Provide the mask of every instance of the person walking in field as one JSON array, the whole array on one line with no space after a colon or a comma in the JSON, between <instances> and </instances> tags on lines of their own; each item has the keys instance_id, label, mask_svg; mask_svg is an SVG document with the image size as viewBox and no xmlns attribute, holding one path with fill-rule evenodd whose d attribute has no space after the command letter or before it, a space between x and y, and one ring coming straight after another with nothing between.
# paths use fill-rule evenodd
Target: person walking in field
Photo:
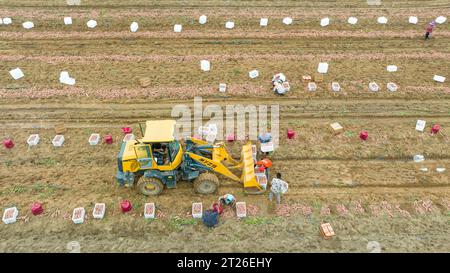
<instances>
[{"instance_id":1,"label":"person walking in field","mask_svg":"<svg viewBox=\"0 0 450 273\"><path fill-rule=\"evenodd\" d=\"M277 172L276 177L277 178L273 178L271 182L271 186L269 196L269 200L272 201L274 195L276 196L277 204L280 204L281 202L281 195L286 193L288 189L288 183L282 180L281 179L281 174Z\"/></svg>"},{"instance_id":2,"label":"person walking in field","mask_svg":"<svg viewBox=\"0 0 450 273\"><path fill-rule=\"evenodd\" d=\"M429 39L431 34L433 31L436 25L435 21L433 21L429 23L426 29L425 38L425 40Z\"/></svg>"}]
</instances>

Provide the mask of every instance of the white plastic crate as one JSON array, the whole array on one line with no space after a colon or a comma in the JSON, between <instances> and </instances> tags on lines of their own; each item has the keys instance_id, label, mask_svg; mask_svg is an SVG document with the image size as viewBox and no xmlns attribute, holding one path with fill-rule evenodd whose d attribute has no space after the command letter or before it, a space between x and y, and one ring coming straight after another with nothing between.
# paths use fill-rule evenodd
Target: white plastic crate
<instances>
[{"instance_id":1,"label":"white plastic crate","mask_svg":"<svg viewBox=\"0 0 450 273\"><path fill-rule=\"evenodd\" d=\"M12 24L12 19L8 17L4 17L6 18L3 18L3 24L6 25Z\"/></svg>"},{"instance_id":2,"label":"white plastic crate","mask_svg":"<svg viewBox=\"0 0 450 273\"><path fill-rule=\"evenodd\" d=\"M319 72L317 73L321 73L324 74L328 72L328 67L329 67L328 63L324 62L320 62L322 63L319 63L317 71Z\"/></svg>"},{"instance_id":3,"label":"white plastic crate","mask_svg":"<svg viewBox=\"0 0 450 273\"><path fill-rule=\"evenodd\" d=\"M408 20L409 23L412 24L417 24L418 22L418 18L415 16L410 16Z\"/></svg>"},{"instance_id":4,"label":"white plastic crate","mask_svg":"<svg viewBox=\"0 0 450 273\"><path fill-rule=\"evenodd\" d=\"M8 72L10 73L10 74L13 78L13 79L17 80L25 76L24 75L24 74L20 68L16 68Z\"/></svg>"},{"instance_id":5,"label":"white plastic crate","mask_svg":"<svg viewBox=\"0 0 450 273\"><path fill-rule=\"evenodd\" d=\"M217 135L217 134L212 133L214 132L210 132L206 135L205 139L207 142L213 144L215 142Z\"/></svg>"},{"instance_id":6,"label":"white plastic crate","mask_svg":"<svg viewBox=\"0 0 450 273\"><path fill-rule=\"evenodd\" d=\"M308 85L308 90L311 91L315 91L317 90L317 86L316 83L312 82L309 82Z\"/></svg>"},{"instance_id":7,"label":"white plastic crate","mask_svg":"<svg viewBox=\"0 0 450 273\"><path fill-rule=\"evenodd\" d=\"M388 83L387 84L387 88L390 92L394 92L397 91L398 87L395 83L391 82L390 82Z\"/></svg>"},{"instance_id":8,"label":"white plastic crate","mask_svg":"<svg viewBox=\"0 0 450 273\"><path fill-rule=\"evenodd\" d=\"M31 134L27 140L27 144L30 146L34 146L38 144L40 140L40 138L38 134L32 134L32 136Z\"/></svg>"},{"instance_id":9,"label":"white plastic crate","mask_svg":"<svg viewBox=\"0 0 450 273\"><path fill-rule=\"evenodd\" d=\"M425 128L426 124L426 121L422 120L417 120L415 129L418 131L423 132Z\"/></svg>"},{"instance_id":10,"label":"white plastic crate","mask_svg":"<svg viewBox=\"0 0 450 273\"><path fill-rule=\"evenodd\" d=\"M387 24L388 20L387 18L383 16L384 17L378 17L377 22L380 24Z\"/></svg>"},{"instance_id":11,"label":"white plastic crate","mask_svg":"<svg viewBox=\"0 0 450 273\"><path fill-rule=\"evenodd\" d=\"M339 92L341 88L339 83L337 82L332 82L332 91L337 92Z\"/></svg>"},{"instance_id":12,"label":"white plastic crate","mask_svg":"<svg viewBox=\"0 0 450 273\"><path fill-rule=\"evenodd\" d=\"M257 147L256 145L252 145L252 156L255 163L256 163L257 159Z\"/></svg>"},{"instance_id":13,"label":"white plastic crate","mask_svg":"<svg viewBox=\"0 0 450 273\"><path fill-rule=\"evenodd\" d=\"M54 147L59 147L63 145L64 141L64 136L62 135L57 135L53 138L52 143Z\"/></svg>"},{"instance_id":14,"label":"white plastic crate","mask_svg":"<svg viewBox=\"0 0 450 273\"><path fill-rule=\"evenodd\" d=\"M180 24L175 24L174 27L174 32L177 32L178 33L182 31L182 25Z\"/></svg>"},{"instance_id":15,"label":"white plastic crate","mask_svg":"<svg viewBox=\"0 0 450 273\"><path fill-rule=\"evenodd\" d=\"M220 83L219 86L219 92L226 92L227 86L228 85L224 83Z\"/></svg>"},{"instance_id":16,"label":"white plastic crate","mask_svg":"<svg viewBox=\"0 0 450 273\"><path fill-rule=\"evenodd\" d=\"M134 33L135 31L136 33L139 27L138 23L136 22L132 22L130 25L130 31Z\"/></svg>"},{"instance_id":17,"label":"white plastic crate","mask_svg":"<svg viewBox=\"0 0 450 273\"><path fill-rule=\"evenodd\" d=\"M418 155L414 155L413 157L413 161L417 163L422 162L425 160L424 156L419 154Z\"/></svg>"},{"instance_id":18,"label":"white plastic crate","mask_svg":"<svg viewBox=\"0 0 450 273\"><path fill-rule=\"evenodd\" d=\"M443 16L440 16L436 18L435 21L436 23L441 24L445 23L447 19L447 18Z\"/></svg>"},{"instance_id":19,"label":"white plastic crate","mask_svg":"<svg viewBox=\"0 0 450 273\"><path fill-rule=\"evenodd\" d=\"M144 218L147 219L154 219L155 217L155 204L153 203L145 203L144 208Z\"/></svg>"},{"instance_id":20,"label":"white plastic crate","mask_svg":"<svg viewBox=\"0 0 450 273\"><path fill-rule=\"evenodd\" d=\"M249 72L249 77L253 79L254 78L258 77L259 75L259 71L257 70L253 70Z\"/></svg>"},{"instance_id":21,"label":"white plastic crate","mask_svg":"<svg viewBox=\"0 0 450 273\"><path fill-rule=\"evenodd\" d=\"M386 69L388 72L397 72L398 69L396 65L388 65Z\"/></svg>"},{"instance_id":22,"label":"white plastic crate","mask_svg":"<svg viewBox=\"0 0 450 273\"><path fill-rule=\"evenodd\" d=\"M67 25L71 25L72 23L72 18L70 17L64 17L64 24Z\"/></svg>"},{"instance_id":23,"label":"white plastic crate","mask_svg":"<svg viewBox=\"0 0 450 273\"><path fill-rule=\"evenodd\" d=\"M434 75L433 80L437 82L444 83L446 79L445 77L437 75Z\"/></svg>"},{"instance_id":24,"label":"white plastic crate","mask_svg":"<svg viewBox=\"0 0 450 273\"><path fill-rule=\"evenodd\" d=\"M76 224L80 224L84 222L85 214L85 209L82 207L78 207L80 208L75 208L73 211L72 217L72 221Z\"/></svg>"},{"instance_id":25,"label":"white plastic crate","mask_svg":"<svg viewBox=\"0 0 450 273\"><path fill-rule=\"evenodd\" d=\"M293 19L289 17L284 17L282 22L284 23L282 24L288 25L292 24L293 20Z\"/></svg>"},{"instance_id":26,"label":"white plastic crate","mask_svg":"<svg viewBox=\"0 0 450 273\"><path fill-rule=\"evenodd\" d=\"M356 17L349 17L348 19L348 23L352 25L353 25L357 24L358 20Z\"/></svg>"},{"instance_id":27,"label":"white plastic crate","mask_svg":"<svg viewBox=\"0 0 450 273\"><path fill-rule=\"evenodd\" d=\"M230 21L228 21L227 23L226 21L225 27L228 29L233 29L235 25L234 22Z\"/></svg>"},{"instance_id":28,"label":"white plastic crate","mask_svg":"<svg viewBox=\"0 0 450 273\"><path fill-rule=\"evenodd\" d=\"M268 182L268 180L264 172L256 173L255 174L257 181L261 187L265 190L266 190Z\"/></svg>"},{"instance_id":29,"label":"white plastic crate","mask_svg":"<svg viewBox=\"0 0 450 273\"><path fill-rule=\"evenodd\" d=\"M202 71L210 71L210 62L207 60L201 60L200 62L200 66Z\"/></svg>"},{"instance_id":30,"label":"white plastic crate","mask_svg":"<svg viewBox=\"0 0 450 273\"><path fill-rule=\"evenodd\" d=\"M193 203L192 206L192 217L195 218L202 218L203 213L203 209L202 204L201 202L196 202L198 203Z\"/></svg>"},{"instance_id":31,"label":"white plastic crate","mask_svg":"<svg viewBox=\"0 0 450 273\"><path fill-rule=\"evenodd\" d=\"M103 219L105 214L106 208L106 204L104 203L96 203L93 210L93 218L96 219Z\"/></svg>"},{"instance_id":32,"label":"white plastic crate","mask_svg":"<svg viewBox=\"0 0 450 273\"><path fill-rule=\"evenodd\" d=\"M135 140L135 138L134 134L130 133L131 134L126 134L123 139L123 142L127 142L133 140Z\"/></svg>"},{"instance_id":33,"label":"white plastic crate","mask_svg":"<svg viewBox=\"0 0 450 273\"><path fill-rule=\"evenodd\" d=\"M261 18L260 21L260 26L267 26L268 24L268 18Z\"/></svg>"},{"instance_id":34,"label":"white plastic crate","mask_svg":"<svg viewBox=\"0 0 450 273\"><path fill-rule=\"evenodd\" d=\"M328 26L330 24L330 20L327 16L326 18L322 18L320 22L320 25L323 27Z\"/></svg>"},{"instance_id":35,"label":"white plastic crate","mask_svg":"<svg viewBox=\"0 0 450 273\"><path fill-rule=\"evenodd\" d=\"M261 143L260 146L261 152L265 153L268 152L273 152L274 150L274 146L273 142L269 141L271 142Z\"/></svg>"},{"instance_id":36,"label":"white plastic crate","mask_svg":"<svg viewBox=\"0 0 450 273\"><path fill-rule=\"evenodd\" d=\"M238 218L242 218L247 217L247 212L246 203L244 202L236 202L236 214Z\"/></svg>"},{"instance_id":37,"label":"white plastic crate","mask_svg":"<svg viewBox=\"0 0 450 273\"><path fill-rule=\"evenodd\" d=\"M98 134L94 133L92 134L91 134L88 140L89 144L95 146L93 145L97 145L98 144L100 140L100 135Z\"/></svg>"},{"instance_id":38,"label":"white plastic crate","mask_svg":"<svg viewBox=\"0 0 450 273\"><path fill-rule=\"evenodd\" d=\"M330 124L330 126L334 133L341 133L343 131L343 127L337 122Z\"/></svg>"},{"instance_id":39,"label":"white plastic crate","mask_svg":"<svg viewBox=\"0 0 450 273\"><path fill-rule=\"evenodd\" d=\"M379 91L379 87L377 83L373 82L370 82L369 85L369 90L373 92L375 92Z\"/></svg>"},{"instance_id":40,"label":"white plastic crate","mask_svg":"<svg viewBox=\"0 0 450 273\"><path fill-rule=\"evenodd\" d=\"M5 224L9 224L13 223L17 221L17 217L19 212L17 208L15 207L11 207L6 209L5 210L3 214L2 220L4 223Z\"/></svg>"},{"instance_id":41,"label":"white plastic crate","mask_svg":"<svg viewBox=\"0 0 450 273\"><path fill-rule=\"evenodd\" d=\"M205 24L207 21L207 16L205 15L201 15L199 18L199 23L201 24Z\"/></svg>"}]
</instances>

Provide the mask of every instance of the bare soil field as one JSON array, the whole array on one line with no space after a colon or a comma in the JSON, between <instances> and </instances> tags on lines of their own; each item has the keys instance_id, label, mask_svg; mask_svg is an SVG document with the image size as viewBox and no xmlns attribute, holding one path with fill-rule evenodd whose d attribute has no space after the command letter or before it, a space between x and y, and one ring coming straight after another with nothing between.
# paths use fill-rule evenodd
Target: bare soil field
<instances>
[{"instance_id":1,"label":"bare soil field","mask_svg":"<svg viewBox=\"0 0 450 273\"><path fill-rule=\"evenodd\" d=\"M438 25L431 40L423 41L424 28L428 22L440 15L450 16L449 1L382 1L382 6L368 6L365 1L248 1L162 1L83 1L81 6L68 6L62 1L0 0L0 15L13 18L13 25L0 25L0 130L2 138L12 137L16 145L12 150L0 149L0 204L2 209L16 205L20 211L18 223L0 226L0 252L68 252L67 243L78 240L82 252L368 252L368 242L378 241L382 252L450 252L450 246L450 83L450 23ZM117 166L116 158L123 135L120 127L129 126L139 135L138 121L170 118L173 106L180 104L193 105L194 96L202 96L204 105L211 103L224 106L231 104L280 105L280 146L272 155L274 166L270 173L281 172L290 187L281 205L269 202L267 195L245 195L241 184L222 178L218 195L206 196L195 194L190 183L180 183L176 189L166 190L159 197L145 197L134 189L120 188L114 180ZM202 201L206 207L227 192L248 203L249 217L239 220L227 210L216 228L210 230L189 215L192 202ZM316 92L308 92L301 75L314 75L318 64L324 60L331 66ZM279 71L286 75L292 87L284 97L272 94L270 79ZM56 148L51 145L55 125L62 122L67 126L64 147ZM87 139L91 133L112 134L115 143L90 146ZM86 207L87 219L83 225L74 225L70 219L73 208ZM91 212L96 201L108 204L105 220L93 220ZM319 224L330 222L338 236L325 241L319 234ZM158 211L156 220L145 220L142 214L145 202L155 202ZM57 81L61 70L67 70L76 80L76 86L64 86ZM30 148L25 141L31 133L40 133L41 140L38 146ZM120 213L119 200L129 199L133 205L132 213ZM36 201L43 202L44 215L32 216L30 206ZM7 72L17 67L24 71L25 77L15 82ZM338 122L344 126L343 134L335 135L328 129L331 122ZM414 130L417 119L427 120L427 130L423 133ZM202 72L199 66L202 59L211 60L211 72ZM369 81L376 81L382 89L377 94L367 90ZM399 84L398 92L387 92L386 83L391 81ZM437 123L443 128L439 135L430 135L430 126ZM338 94L331 91L331 81L338 81L343 88ZM230 150L237 156L242 142L229 143ZM322 17L330 17L332 23L323 29L318 23ZM288 140L284 134L288 128L298 132L294 140ZM99 24L96 29L87 29L86 21L95 18ZM358 134L362 129L369 132L369 141L361 141ZM348 16L359 17L358 25L350 26L346 21ZM431 80L435 74L448 77L446 82L438 83ZM28 31L20 25L28 20L33 21L36 26ZM269 17L269 25L265 29L259 26L260 17ZM280 20L288 15L294 19L293 25L283 25ZM388 25L376 24L377 16L389 17ZM72 16L74 24L68 27L63 24L63 16ZM224 29L226 20L235 20L236 27L231 30ZM218 86L222 81L228 84L227 93L218 93ZM415 154L424 154L425 161L415 164L412 159ZM139 81L144 76L151 80L150 87L141 87ZM409 15L419 16L419 25L408 24ZM248 71L258 69L261 76L249 80ZM202 13L208 16L207 24L199 25L197 19ZM134 21L139 23L139 31L131 34L129 26ZM398 72L388 73L385 67L391 64L398 65ZM173 24L184 24L182 33L173 33ZM437 172L435 168L445 168L445 172Z\"/></svg>"}]
</instances>

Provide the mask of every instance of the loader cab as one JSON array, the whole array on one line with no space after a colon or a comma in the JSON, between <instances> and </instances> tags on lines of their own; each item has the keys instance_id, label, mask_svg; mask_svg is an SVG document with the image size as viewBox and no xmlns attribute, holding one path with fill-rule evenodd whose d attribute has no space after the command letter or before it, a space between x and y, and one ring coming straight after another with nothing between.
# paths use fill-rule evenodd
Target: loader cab
<instances>
[{"instance_id":1,"label":"loader cab","mask_svg":"<svg viewBox=\"0 0 450 273\"><path fill-rule=\"evenodd\" d=\"M143 170L152 170L167 171L176 169L181 164L182 158L182 148L179 142L173 137L175 121L171 120L163 120L161 121L147 121L144 135L141 139L129 141L123 144L118 157L119 161L119 171L124 172L128 171L134 173Z\"/></svg>"}]
</instances>

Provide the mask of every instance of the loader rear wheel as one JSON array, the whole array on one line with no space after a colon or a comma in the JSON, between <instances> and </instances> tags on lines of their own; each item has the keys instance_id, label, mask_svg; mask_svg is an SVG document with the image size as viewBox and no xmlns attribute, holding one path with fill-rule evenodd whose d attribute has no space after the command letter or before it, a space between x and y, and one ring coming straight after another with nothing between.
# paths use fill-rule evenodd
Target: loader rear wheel
<instances>
[{"instance_id":1,"label":"loader rear wheel","mask_svg":"<svg viewBox=\"0 0 450 273\"><path fill-rule=\"evenodd\" d=\"M139 180L138 184L137 184L139 191L143 194L148 196L152 196L159 195L163 190L164 186L162 182L159 179L155 178L147 178L149 177L142 176Z\"/></svg>"},{"instance_id":2,"label":"loader rear wheel","mask_svg":"<svg viewBox=\"0 0 450 273\"><path fill-rule=\"evenodd\" d=\"M215 174L211 173L201 173L196 179L193 184L194 188L194 189L197 193L204 194L210 194L215 192L219 186L219 180L217 176Z\"/></svg>"}]
</instances>

